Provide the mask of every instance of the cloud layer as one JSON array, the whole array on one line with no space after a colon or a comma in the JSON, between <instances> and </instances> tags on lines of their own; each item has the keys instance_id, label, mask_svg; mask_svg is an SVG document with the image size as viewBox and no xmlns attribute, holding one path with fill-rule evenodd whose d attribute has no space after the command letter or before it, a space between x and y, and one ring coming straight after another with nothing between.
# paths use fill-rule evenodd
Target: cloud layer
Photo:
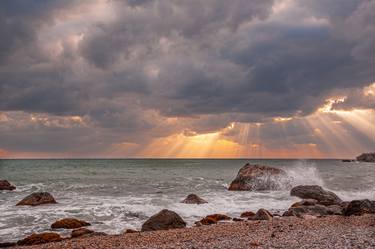
<instances>
[{"instance_id":1,"label":"cloud layer","mask_svg":"<svg viewBox=\"0 0 375 249\"><path fill-rule=\"evenodd\" d=\"M263 141L270 148L280 147L284 143L277 140L278 135L274 120L279 117L307 117L313 115L331 97L347 96L345 102L333 105L334 108L348 110L357 108L374 109L374 95L365 94L366 102L362 93L375 79L375 21L374 16L375 2L366 0L340 1L247 0L219 1L209 0L177 1L171 0L85 1L5 1L0 2L0 110L2 117L0 124L1 134L0 149L7 151L63 152L73 151L79 155L106 154L111 147L121 144L142 147L157 139L181 133L188 135L215 132L224 129L234 122L249 124L263 123L270 127L270 138ZM319 143L313 133L306 131L302 143ZM288 136L303 128L292 124ZM123 156L131 156L132 150L127 148ZM363 149L375 145L371 139ZM291 141L294 145L299 143L298 139ZM84 150L81 144L90 144Z\"/></svg>"}]
</instances>

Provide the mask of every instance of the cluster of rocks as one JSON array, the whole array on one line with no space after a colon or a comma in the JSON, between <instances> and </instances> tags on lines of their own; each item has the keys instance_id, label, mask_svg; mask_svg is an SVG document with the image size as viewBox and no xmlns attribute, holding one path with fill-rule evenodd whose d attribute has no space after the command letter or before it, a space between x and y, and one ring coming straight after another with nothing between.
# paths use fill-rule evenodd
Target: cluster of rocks
<instances>
[{"instance_id":1,"label":"cluster of rocks","mask_svg":"<svg viewBox=\"0 0 375 249\"><path fill-rule=\"evenodd\" d=\"M371 163L375 162L375 153L362 153L362 154L356 157L356 159L342 159L342 162L371 162Z\"/></svg>"},{"instance_id":2,"label":"cluster of rocks","mask_svg":"<svg viewBox=\"0 0 375 249\"><path fill-rule=\"evenodd\" d=\"M356 157L356 160L362 162L375 162L375 153L364 153Z\"/></svg>"},{"instance_id":3,"label":"cluster of rocks","mask_svg":"<svg viewBox=\"0 0 375 249\"><path fill-rule=\"evenodd\" d=\"M85 237L105 235L107 234L100 232L96 232L92 230L85 228L86 226L90 226L91 224L85 221L73 218L65 218L54 222L51 226L51 230L62 229L72 229L70 238ZM61 241L65 239L70 239L68 238L63 238L59 233L53 232L44 232L42 233L35 233L23 239L12 244L15 245L34 245L52 242L56 242ZM7 246L13 246L10 242Z\"/></svg>"},{"instance_id":4,"label":"cluster of rocks","mask_svg":"<svg viewBox=\"0 0 375 249\"><path fill-rule=\"evenodd\" d=\"M371 201L367 199L359 200L355 200L348 202L343 201L334 193L330 191L325 190L321 187L316 185L306 185L294 187L291 191L291 195L299 197L303 199L302 201L293 204L282 216L294 216L302 218L311 217L319 217L327 215L343 215L347 216L354 215L362 215L368 213L375 213L375 201Z\"/></svg>"}]
</instances>

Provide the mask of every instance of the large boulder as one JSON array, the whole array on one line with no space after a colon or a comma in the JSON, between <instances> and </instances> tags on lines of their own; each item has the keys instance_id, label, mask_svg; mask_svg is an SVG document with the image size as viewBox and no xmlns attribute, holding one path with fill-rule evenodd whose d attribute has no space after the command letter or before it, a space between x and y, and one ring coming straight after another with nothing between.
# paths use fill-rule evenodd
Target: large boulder
<instances>
[{"instance_id":1,"label":"large boulder","mask_svg":"<svg viewBox=\"0 0 375 249\"><path fill-rule=\"evenodd\" d=\"M3 190L15 190L16 188L15 186L11 184L6 180L0 180L0 191Z\"/></svg>"},{"instance_id":2,"label":"large boulder","mask_svg":"<svg viewBox=\"0 0 375 249\"><path fill-rule=\"evenodd\" d=\"M68 229L74 229L86 226L90 226L91 224L85 221L76 219L74 218L64 218L53 223L51 226L52 229L57 229L61 228Z\"/></svg>"},{"instance_id":3,"label":"large boulder","mask_svg":"<svg viewBox=\"0 0 375 249\"><path fill-rule=\"evenodd\" d=\"M149 218L142 226L141 231L146 231L165 230L178 228L182 228L186 227L186 222L176 213L172 211L165 209Z\"/></svg>"},{"instance_id":4,"label":"large boulder","mask_svg":"<svg viewBox=\"0 0 375 249\"><path fill-rule=\"evenodd\" d=\"M203 204L208 203L207 201L201 198L195 194L190 194L182 201L181 202L181 203L190 204Z\"/></svg>"},{"instance_id":5,"label":"large boulder","mask_svg":"<svg viewBox=\"0 0 375 249\"><path fill-rule=\"evenodd\" d=\"M301 198L304 199L316 199L318 204L329 206L327 205L338 205L343 202L342 201L336 194L330 191L325 190L321 187L317 185L302 185L292 188L292 189L290 193L292 196L296 196Z\"/></svg>"},{"instance_id":6,"label":"large boulder","mask_svg":"<svg viewBox=\"0 0 375 249\"><path fill-rule=\"evenodd\" d=\"M363 199L365 200L354 200L350 202L349 203L346 207L344 211L344 215L348 216L353 215L361 215L367 213L375 213L375 201L371 201L367 199Z\"/></svg>"},{"instance_id":7,"label":"large boulder","mask_svg":"<svg viewBox=\"0 0 375 249\"><path fill-rule=\"evenodd\" d=\"M26 197L16 204L18 206L22 205L26 205L35 206L45 204L55 204L57 203L52 195L47 192L35 192L37 193L33 193Z\"/></svg>"},{"instance_id":8,"label":"large boulder","mask_svg":"<svg viewBox=\"0 0 375 249\"><path fill-rule=\"evenodd\" d=\"M286 181L281 181L287 179L287 175L286 172L280 169L267 166L254 164L247 164L240 169L236 177L229 186L229 190L234 191L262 190L276 190L287 186L282 186L289 183Z\"/></svg>"},{"instance_id":9,"label":"large boulder","mask_svg":"<svg viewBox=\"0 0 375 249\"><path fill-rule=\"evenodd\" d=\"M45 232L46 233L34 234L33 234L29 236L22 240L20 240L16 243L21 246L26 245L34 245L52 242L57 242L62 240L61 236L58 234L57 233Z\"/></svg>"},{"instance_id":10,"label":"large boulder","mask_svg":"<svg viewBox=\"0 0 375 249\"><path fill-rule=\"evenodd\" d=\"M375 153L364 153L362 154L356 158L358 160L356 161L365 162L375 162Z\"/></svg>"}]
</instances>

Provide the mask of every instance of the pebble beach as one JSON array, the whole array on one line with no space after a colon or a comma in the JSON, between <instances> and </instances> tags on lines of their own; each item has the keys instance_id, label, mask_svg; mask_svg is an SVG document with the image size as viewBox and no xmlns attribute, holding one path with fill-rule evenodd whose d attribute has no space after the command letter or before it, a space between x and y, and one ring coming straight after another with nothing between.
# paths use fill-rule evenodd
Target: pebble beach
<instances>
[{"instance_id":1,"label":"pebble beach","mask_svg":"<svg viewBox=\"0 0 375 249\"><path fill-rule=\"evenodd\" d=\"M190 249L215 248L219 249L230 248L236 249L251 248L342 248L375 248L375 215L368 215L346 217L342 216L328 216L320 218L303 219L294 217L276 217L269 221L248 221L224 223L208 226L193 227L189 228L160 231L133 233L113 236L95 236L84 238L70 239L59 242L16 248L39 249L50 249L65 248L86 249L103 248L112 249L125 248L129 249L148 248L177 248Z\"/></svg>"}]
</instances>

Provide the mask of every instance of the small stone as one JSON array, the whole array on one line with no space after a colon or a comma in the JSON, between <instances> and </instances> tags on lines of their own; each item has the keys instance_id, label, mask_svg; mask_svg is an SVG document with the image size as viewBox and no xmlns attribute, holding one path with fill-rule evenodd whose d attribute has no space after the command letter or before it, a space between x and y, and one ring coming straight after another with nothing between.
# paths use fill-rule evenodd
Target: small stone
<instances>
[{"instance_id":1,"label":"small stone","mask_svg":"<svg viewBox=\"0 0 375 249\"><path fill-rule=\"evenodd\" d=\"M255 216L249 218L249 220L272 220L273 215L267 210L265 209L259 209L255 215Z\"/></svg>"},{"instance_id":2,"label":"small stone","mask_svg":"<svg viewBox=\"0 0 375 249\"><path fill-rule=\"evenodd\" d=\"M90 226L91 224L85 221L76 219L74 218L64 218L53 223L51 226L52 229L57 229L61 228L68 229L74 229L79 228L85 226Z\"/></svg>"},{"instance_id":3,"label":"small stone","mask_svg":"<svg viewBox=\"0 0 375 249\"><path fill-rule=\"evenodd\" d=\"M207 201L201 198L195 194L190 194L182 201L181 202L181 203L190 204L203 204L208 203Z\"/></svg>"}]
</instances>

